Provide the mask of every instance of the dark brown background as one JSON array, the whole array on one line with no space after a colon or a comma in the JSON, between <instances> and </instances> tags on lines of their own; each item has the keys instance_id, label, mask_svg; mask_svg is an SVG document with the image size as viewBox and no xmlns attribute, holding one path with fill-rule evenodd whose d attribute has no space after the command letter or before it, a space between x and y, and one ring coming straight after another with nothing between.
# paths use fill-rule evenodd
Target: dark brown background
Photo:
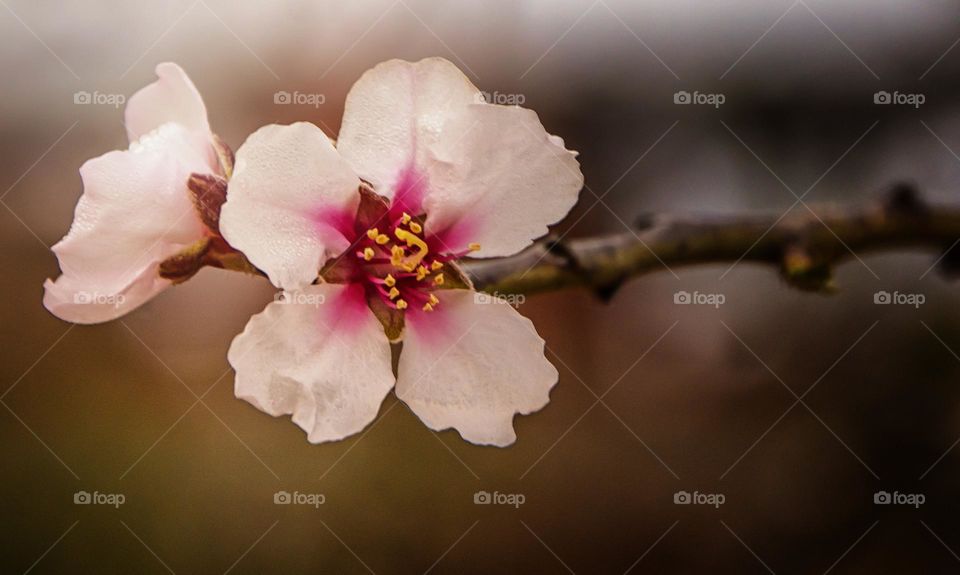
<instances>
[{"instance_id":1,"label":"dark brown background","mask_svg":"<svg viewBox=\"0 0 960 575\"><path fill-rule=\"evenodd\" d=\"M654 573L954 573L960 565L960 450L950 450L960 436L960 287L928 271L937 254L860 254L838 270L839 294L829 297L790 290L767 268L721 265L665 271L631 282L606 306L582 292L534 297L520 307L544 336L562 376L545 411L516 421L520 441L508 450L474 447L448 431L435 436L391 395L368 433L339 443L312 446L289 420L274 420L234 397L226 352L231 339L272 296L267 282L209 269L117 323L72 329L43 310L41 284L58 270L48 247L66 232L81 189L77 169L86 159L125 145L121 109L73 104L76 91L130 94L152 80L156 62L175 60L192 76L206 99L213 127L234 147L263 123L311 120L334 133L347 90L364 70L384 59L444 56L461 66L483 91L522 95L549 129L579 151L589 190L560 230L574 237L617 231L643 212L785 211L813 184L805 202L865 202L898 179L913 180L935 201L957 202L960 176L958 94L960 7L949 1L527 2L228 2L223 0L47 2L4 0L0 5L0 59L4 76L0 107L0 309L3 403L0 413L0 564L3 572L196 573L348 573L499 572ZM273 505L273 493L282 490L326 494L321 509ZM127 501L120 509L72 504L76 490L123 493ZM676 90L724 93L721 109L672 104ZM921 109L872 104L876 90L924 93ZM725 494L722 508L673 505L677 490ZM876 490L925 494L921 508L873 505ZM678 290L725 294L721 308L673 305ZM873 305L877 290L924 294L921 308ZM521 508L473 505L477 490L524 494ZM274 105L277 90L325 94L320 108Z\"/></svg>"}]
</instances>

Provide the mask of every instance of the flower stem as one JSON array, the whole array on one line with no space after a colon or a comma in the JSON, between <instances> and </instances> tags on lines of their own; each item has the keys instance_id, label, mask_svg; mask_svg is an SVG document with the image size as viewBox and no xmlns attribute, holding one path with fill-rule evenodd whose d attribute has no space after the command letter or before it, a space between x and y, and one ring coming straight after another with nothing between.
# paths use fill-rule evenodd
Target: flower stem
<instances>
[{"instance_id":1,"label":"flower stem","mask_svg":"<svg viewBox=\"0 0 960 575\"><path fill-rule=\"evenodd\" d=\"M710 217L679 217L657 216L645 218L631 230L607 236L569 240L550 237L513 256L498 259L465 261L463 267L479 291L529 294L583 286L608 299L626 279L657 271L671 271L686 265L745 262L776 266L787 283L802 290L832 292L832 271L835 264L881 250L925 249L943 255L938 263L942 272L960 272L960 249L951 250L960 239L960 207L927 205L913 187L899 183L885 199L843 207L798 205L786 215L730 215Z\"/></svg>"}]
</instances>

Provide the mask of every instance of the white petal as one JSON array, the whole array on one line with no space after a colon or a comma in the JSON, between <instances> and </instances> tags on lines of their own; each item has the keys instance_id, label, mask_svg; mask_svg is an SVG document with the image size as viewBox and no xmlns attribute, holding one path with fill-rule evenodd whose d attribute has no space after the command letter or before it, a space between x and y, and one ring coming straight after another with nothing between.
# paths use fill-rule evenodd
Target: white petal
<instances>
[{"instance_id":1,"label":"white petal","mask_svg":"<svg viewBox=\"0 0 960 575\"><path fill-rule=\"evenodd\" d=\"M91 324L109 321L122 316L137 308L171 285L171 281L160 278L156 265L144 269L123 288L112 293L90 291L90 284L77 276L63 274L55 282L48 279L44 284L45 291L43 305L52 313L63 320L81 324Z\"/></svg>"},{"instance_id":2,"label":"white petal","mask_svg":"<svg viewBox=\"0 0 960 575\"><path fill-rule=\"evenodd\" d=\"M428 58L415 63L398 60L383 62L365 73L354 85L347 96L337 148L361 178L369 181L381 195L392 197L397 182L411 165L422 168L421 161L450 118L462 113L466 107L482 98L481 93L455 65L442 58Z\"/></svg>"},{"instance_id":3,"label":"white petal","mask_svg":"<svg viewBox=\"0 0 960 575\"><path fill-rule=\"evenodd\" d=\"M478 242L482 248L470 255L476 257L508 256L519 251L549 231L547 226L561 220L576 203L583 181L576 154L565 149L562 140L547 133L533 111L517 107L477 103L446 125L442 136L433 147L436 157L429 170L429 187L424 205L428 217L427 226L431 233L437 233L449 251L462 251L471 242Z\"/></svg>"},{"instance_id":4,"label":"white petal","mask_svg":"<svg viewBox=\"0 0 960 575\"><path fill-rule=\"evenodd\" d=\"M228 185L227 200L222 209L220 227L224 238L235 248L243 252L252 263L267 274L275 286L290 290L302 288L315 280L319 269L328 258L340 254L350 243L345 234L349 235L359 200L359 179L339 156L328 137L316 126L302 122L287 126L271 125L260 128L238 149L233 175Z\"/></svg>"},{"instance_id":5,"label":"white petal","mask_svg":"<svg viewBox=\"0 0 960 575\"><path fill-rule=\"evenodd\" d=\"M215 155L211 147L205 157L192 155L192 151L199 148L198 137L176 124L167 124L124 151L113 151L85 163L80 170L85 189L76 208L73 224L67 235L52 248L59 261L62 274L55 282L47 282L44 303L51 312L65 320L82 323L93 323L112 319L135 308L169 285L157 275L158 264L204 237L205 229L194 207L186 185L189 175L194 172L207 173Z\"/></svg>"},{"instance_id":6,"label":"white petal","mask_svg":"<svg viewBox=\"0 0 960 575\"><path fill-rule=\"evenodd\" d=\"M187 75L178 65L171 63L161 63L156 67L157 81L143 88L131 96L125 110L125 123L129 140L133 142L162 125L171 122L177 123L189 130L206 134L210 133L206 108L198 91Z\"/></svg>"},{"instance_id":7,"label":"white petal","mask_svg":"<svg viewBox=\"0 0 960 575\"><path fill-rule=\"evenodd\" d=\"M517 107L486 104L480 91L452 63L436 57L413 63L392 59L366 72L348 94L337 148L350 165L381 194L393 198L398 188L407 190L412 199L406 202L412 209L423 208L428 215L428 230L442 241L450 252L462 251L472 242L481 243L481 250L472 254L477 257L495 257L516 253L547 232L547 226L560 220L575 204L584 180L574 153L566 150L561 139L547 133L534 112Z\"/></svg>"},{"instance_id":8,"label":"white petal","mask_svg":"<svg viewBox=\"0 0 960 575\"><path fill-rule=\"evenodd\" d=\"M292 415L292 421L306 431L311 443L339 440L360 431L374 419L384 398L394 384L391 362L391 350L381 325L366 306L362 285L323 284L309 287L300 292L285 294L287 301L270 303L263 312L252 317L243 332L234 339L228 354L229 362L236 371L235 394L271 416Z\"/></svg>"},{"instance_id":9,"label":"white petal","mask_svg":"<svg viewBox=\"0 0 960 575\"><path fill-rule=\"evenodd\" d=\"M528 414L543 408L549 402L549 391L558 380L558 371L544 358L544 341L537 334L531 322L507 303L466 290L441 290L436 311L408 313L403 348L399 362L396 395L408 405L428 427L436 431L454 427L465 440L478 444L504 446L514 443L516 437L512 424L514 414Z\"/></svg>"}]
</instances>

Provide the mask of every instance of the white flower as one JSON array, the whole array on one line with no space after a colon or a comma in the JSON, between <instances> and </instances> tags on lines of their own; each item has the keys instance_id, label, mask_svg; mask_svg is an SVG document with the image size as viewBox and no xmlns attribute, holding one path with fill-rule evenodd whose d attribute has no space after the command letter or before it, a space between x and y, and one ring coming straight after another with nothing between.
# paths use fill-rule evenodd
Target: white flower
<instances>
[{"instance_id":1,"label":"white flower","mask_svg":"<svg viewBox=\"0 0 960 575\"><path fill-rule=\"evenodd\" d=\"M197 242L216 233L206 228L187 185L191 174L223 174L215 142L208 123L206 108L194 85L179 66L171 63L157 65L158 81L142 89L131 97L125 111L125 123L130 144L127 150L109 152L86 162L80 170L84 191L77 205L73 223L67 235L53 247L63 275L45 283L44 306L63 320L80 323L96 323L114 319L141 305L174 282L159 275L161 263L189 249Z\"/></svg>"},{"instance_id":2,"label":"white flower","mask_svg":"<svg viewBox=\"0 0 960 575\"><path fill-rule=\"evenodd\" d=\"M375 418L383 398L396 383L396 393L432 430L454 428L469 442L505 446L514 442L513 417L543 408L559 374L543 355L544 343L528 320L497 299L477 300L454 261L468 253L476 257L508 256L523 249L574 206L583 181L574 153L565 149L562 140L547 133L532 110L484 103L481 92L450 62L436 58L413 63L392 59L365 73L349 93L337 146L317 127L306 123L261 128L239 149L221 218L221 233L281 289L311 296L320 305L298 305L299 296L269 304L232 343L228 359L236 371L236 394L274 417L290 413L312 443L341 439L362 429ZM394 381L389 340L401 338L404 343ZM321 284L313 285L322 268Z\"/></svg>"}]
</instances>

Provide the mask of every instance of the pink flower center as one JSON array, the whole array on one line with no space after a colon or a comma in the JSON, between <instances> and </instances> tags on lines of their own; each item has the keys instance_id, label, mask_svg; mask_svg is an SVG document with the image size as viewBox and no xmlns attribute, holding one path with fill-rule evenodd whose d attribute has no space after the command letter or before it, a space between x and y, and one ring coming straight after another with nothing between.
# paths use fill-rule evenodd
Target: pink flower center
<instances>
[{"instance_id":1,"label":"pink flower center","mask_svg":"<svg viewBox=\"0 0 960 575\"><path fill-rule=\"evenodd\" d=\"M389 307L400 310L404 310L414 306L427 312L433 311L440 302L433 292L444 284L445 278L444 271L448 263L480 247L476 244L471 244L469 249L461 253L441 253L442 243L436 238L427 237L424 232L423 223L404 212L392 219L389 211L383 219L386 224L368 229L356 242L354 254L362 280L373 286L376 292Z\"/></svg>"}]
</instances>

